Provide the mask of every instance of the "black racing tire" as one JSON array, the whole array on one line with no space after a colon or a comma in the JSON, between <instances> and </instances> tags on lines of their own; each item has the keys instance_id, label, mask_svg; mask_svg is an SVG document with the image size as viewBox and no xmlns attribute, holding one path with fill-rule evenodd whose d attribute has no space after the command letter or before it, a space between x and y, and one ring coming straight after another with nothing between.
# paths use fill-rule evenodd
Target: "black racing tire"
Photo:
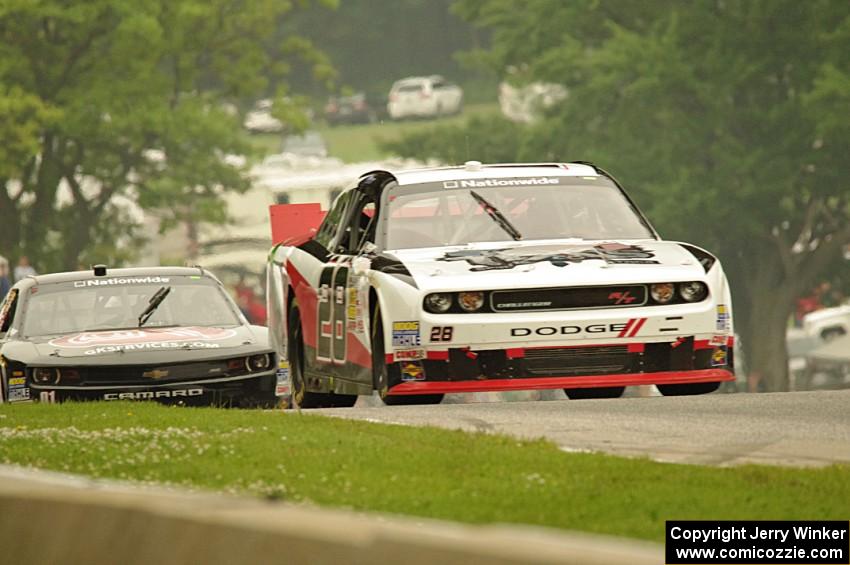
<instances>
[{"instance_id":1,"label":"black racing tire","mask_svg":"<svg viewBox=\"0 0 850 565\"><path fill-rule=\"evenodd\" d=\"M663 396L682 396L708 394L716 391L720 386L721 382L707 382L705 383L678 384L656 385Z\"/></svg>"},{"instance_id":2,"label":"black racing tire","mask_svg":"<svg viewBox=\"0 0 850 565\"><path fill-rule=\"evenodd\" d=\"M625 390L625 387L604 387L602 388L586 388L564 389L565 393L570 400L597 399L601 399L620 398L623 394Z\"/></svg>"},{"instance_id":3,"label":"black racing tire","mask_svg":"<svg viewBox=\"0 0 850 565\"><path fill-rule=\"evenodd\" d=\"M397 366L388 367L386 363L382 319L379 307L376 307L373 314L371 327L372 331L372 359L373 387L377 392L382 401L387 405L417 405L438 404L443 400L444 394L414 395L389 395L388 391L391 385L401 381Z\"/></svg>"},{"instance_id":4,"label":"black racing tire","mask_svg":"<svg viewBox=\"0 0 850 565\"><path fill-rule=\"evenodd\" d=\"M301 409L340 407L352 407L356 401L357 396L341 395L330 393L320 393L308 391L304 374L304 355L303 330L300 318L300 314L297 303L293 303L289 315L288 354L292 387L292 408Z\"/></svg>"}]
</instances>

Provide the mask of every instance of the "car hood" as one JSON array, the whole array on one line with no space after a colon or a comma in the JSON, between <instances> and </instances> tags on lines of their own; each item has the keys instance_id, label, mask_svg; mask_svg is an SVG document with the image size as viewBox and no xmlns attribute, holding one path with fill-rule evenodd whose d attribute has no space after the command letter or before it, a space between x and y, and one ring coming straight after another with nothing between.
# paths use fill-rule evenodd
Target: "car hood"
<instances>
[{"instance_id":1,"label":"car hood","mask_svg":"<svg viewBox=\"0 0 850 565\"><path fill-rule=\"evenodd\" d=\"M3 349L4 356L29 364L35 362L45 365L67 365L70 359L74 365L126 365L150 363L189 362L196 360L220 358L269 351L267 328L258 326L216 327L190 327L146 328L126 330L86 332L8 342Z\"/></svg>"},{"instance_id":2,"label":"car hood","mask_svg":"<svg viewBox=\"0 0 850 565\"><path fill-rule=\"evenodd\" d=\"M629 241L548 240L544 242L518 242L514 244L478 244L461 247L398 250L390 252L404 265L420 289L427 291L442 290L525 288L539 288L557 286L574 286L696 280L705 279L705 271L693 255L678 243L653 240Z\"/></svg>"}]
</instances>

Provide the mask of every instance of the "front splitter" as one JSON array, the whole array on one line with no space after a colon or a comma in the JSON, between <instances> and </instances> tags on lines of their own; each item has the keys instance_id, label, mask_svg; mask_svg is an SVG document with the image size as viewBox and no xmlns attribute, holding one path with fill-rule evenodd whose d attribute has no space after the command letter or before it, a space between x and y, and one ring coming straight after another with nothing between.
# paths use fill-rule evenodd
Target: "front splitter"
<instances>
[{"instance_id":1,"label":"front splitter","mask_svg":"<svg viewBox=\"0 0 850 565\"><path fill-rule=\"evenodd\" d=\"M626 386L680 384L735 381L734 373L724 369L700 369L700 370L582 376L561 376L503 379L490 379L455 381L410 381L401 383L393 387L387 392L391 395L407 395L506 391L614 387Z\"/></svg>"}]
</instances>

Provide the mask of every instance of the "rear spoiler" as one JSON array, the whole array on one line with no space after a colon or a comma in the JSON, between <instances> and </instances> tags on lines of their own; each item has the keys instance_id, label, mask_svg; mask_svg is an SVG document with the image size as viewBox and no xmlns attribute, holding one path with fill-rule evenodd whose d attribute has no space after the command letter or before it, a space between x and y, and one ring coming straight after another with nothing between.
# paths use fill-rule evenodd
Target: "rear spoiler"
<instances>
[{"instance_id":1,"label":"rear spoiler","mask_svg":"<svg viewBox=\"0 0 850 565\"><path fill-rule=\"evenodd\" d=\"M327 212L321 210L321 205L317 203L308 203L306 204L276 204L269 207L273 245L284 243L288 245L297 245L313 237Z\"/></svg>"}]
</instances>

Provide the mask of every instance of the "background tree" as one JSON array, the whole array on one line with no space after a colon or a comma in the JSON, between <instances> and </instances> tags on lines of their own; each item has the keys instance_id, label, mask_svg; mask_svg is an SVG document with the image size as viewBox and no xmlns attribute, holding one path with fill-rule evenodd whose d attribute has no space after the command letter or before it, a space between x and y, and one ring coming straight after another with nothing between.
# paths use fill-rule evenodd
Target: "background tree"
<instances>
[{"instance_id":1,"label":"background tree","mask_svg":"<svg viewBox=\"0 0 850 565\"><path fill-rule=\"evenodd\" d=\"M393 81L412 75L442 74L463 85L467 102L483 97L492 101L494 89L493 78L479 69L462 69L454 57L458 51L475 48L486 36L488 31L477 29L450 11L453 0L344 0L332 13L317 7L303 11L286 20L281 33L298 33L320 45L338 68L340 84L366 92L375 105L384 102ZM301 65L295 65L291 79L293 83L309 90L311 70ZM315 88L311 91L318 97L321 93Z\"/></svg>"},{"instance_id":2,"label":"background tree","mask_svg":"<svg viewBox=\"0 0 850 565\"><path fill-rule=\"evenodd\" d=\"M282 115L287 115L285 77L293 60L309 60L315 77L325 83L334 75L325 58L304 38L276 35L283 19L291 14L294 2L271 0L247 2L236 0L92 0L88 2L7 0L0 4L0 118L4 139L0 153L0 250L9 255L28 254L41 270L72 269L85 260L121 259L129 253L140 221L121 203L134 202L146 209L156 209L166 224L183 219L222 221L226 214L220 197L224 191L248 188L243 171L228 155L249 153L238 116L226 101L237 102L276 93Z\"/></svg>"},{"instance_id":3,"label":"background tree","mask_svg":"<svg viewBox=\"0 0 850 565\"><path fill-rule=\"evenodd\" d=\"M622 180L667 238L695 241L719 254L733 284L736 325L749 360L751 389L784 390L789 386L785 333L796 298L810 289L842 259L842 251L850 242L850 191L847 162L850 139L850 17L846 2L835 0L724 0L627 2L614 0L538 0L525 3L521 11L509 0L459 0L455 10L465 18L492 31L492 46L466 56L505 75L508 68L521 68L527 79L562 84L569 89L569 98L549 111L543 121L520 132L516 160L592 160ZM420 156L455 160L460 147L450 144ZM475 125L466 131L466 144L475 144L485 137ZM464 139L463 132L439 130L434 138Z\"/></svg>"}]
</instances>

